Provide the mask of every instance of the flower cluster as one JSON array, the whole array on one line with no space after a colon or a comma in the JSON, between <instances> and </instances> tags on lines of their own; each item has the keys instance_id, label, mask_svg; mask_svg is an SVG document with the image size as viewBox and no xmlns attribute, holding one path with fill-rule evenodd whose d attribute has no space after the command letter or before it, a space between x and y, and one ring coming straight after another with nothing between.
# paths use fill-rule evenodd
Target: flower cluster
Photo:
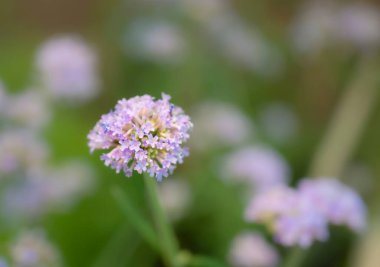
<instances>
[{"instance_id":1,"label":"flower cluster","mask_svg":"<svg viewBox=\"0 0 380 267\"><path fill-rule=\"evenodd\" d=\"M194 130L191 141L191 146L200 150L204 150L211 147L230 146L241 144L247 141L250 137L254 135L254 126L251 119L244 114L239 108L231 104L215 101L208 100L203 102L195 107L192 116L194 122L197 126Z\"/></svg>"},{"instance_id":2,"label":"flower cluster","mask_svg":"<svg viewBox=\"0 0 380 267\"><path fill-rule=\"evenodd\" d=\"M326 222L312 207L311 203L304 199L300 199L300 195L294 190L284 186L279 186L267 191L255 197L246 211L246 220L253 221L270 225L274 233L276 241L286 246L297 245L304 247L310 246L315 239L323 241L327 238L327 231Z\"/></svg>"},{"instance_id":3,"label":"flower cluster","mask_svg":"<svg viewBox=\"0 0 380 267\"><path fill-rule=\"evenodd\" d=\"M109 153L104 153L101 157L105 164L119 172L123 170L126 176L131 176L134 170L141 174L143 172L148 172L152 177L155 176L159 181L164 177L168 176L175 168L177 163L182 163L184 157L188 155L188 149L182 147L183 143L189 138L189 130L193 127L189 117L185 115L182 109L170 103L170 98L167 94L162 94L162 99L155 100L154 98L148 95L134 97L128 100L123 99L118 102L114 110L109 113L102 116L100 120L91 131L88 136L91 151L98 149L110 149Z\"/></svg>"},{"instance_id":4,"label":"flower cluster","mask_svg":"<svg viewBox=\"0 0 380 267\"><path fill-rule=\"evenodd\" d=\"M54 98L76 101L84 101L92 98L98 93L99 83L97 69L97 58L92 48L88 46L84 40L76 36L59 36L49 40L41 46L36 58L36 65L41 82L51 94Z\"/></svg>"},{"instance_id":5,"label":"flower cluster","mask_svg":"<svg viewBox=\"0 0 380 267\"><path fill-rule=\"evenodd\" d=\"M222 175L229 179L242 182L246 184L256 192L264 191L274 186L286 184L289 179L290 173L290 169L285 159L274 150L266 147L258 146L248 146L230 154L225 157L223 162Z\"/></svg>"},{"instance_id":6,"label":"flower cluster","mask_svg":"<svg viewBox=\"0 0 380 267\"><path fill-rule=\"evenodd\" d=\"M229 255L229 261L232 266L239 267L273 267L277 265L279 257L276 251L261 235L257 233L248 232L244 232L236 236L232 243Z\"/></svg>"},{"instance_id":7,"label":"flower cluster","mask_svg":"<svg viewBox=\"0 0 380 267\"><path fill-rule=\"evenodd\" d=\"M49 153L47 144L38 138L31 132L26 130L12 129L0 132L0 176L5 176L18 173L38 167L42 165L44 161L46 161Z\"/></svg>"},{"instance_id":8,"label":"flower cluster","mask_svg":"<svg viewBox=\"0 0 380 267\"><path fill-rule=\"evenodd\" d=\"M11 258L14 265L11 266L35 267L39 267L43 266L50 267L57 267L61 266L60 257L56 249L47 239L44 231L39 229L22 232L14 242L11 247Z\"/></svg>"},{"instance_id":9,"label":"flower cluster","mask_svg":"<svg viewBox=\"0 0 380 267\"><path fill-rule=\"evenodd\" d=\"M328 223L340 225L346 225L356 232L360 231L364 229L366 220L366 214L364 204L358 195L352 190L333 179L327 179L313 180L305 179L301 184L297 190L283 186L275 187L258 195L253 198L248 207L245 214L248 221L252 221L268 225L275 235L275 240L280 243L286 246L298 245L302 247L308 247L316 240L325 241L328 237Z\"/></svg>"},{"instance_id":10,"label":"flower cluster","mask_svg":"<svg viewBox=\"0 0 380 267\"><path fill-rule=\"evenodd\" d=\"M80 37L67 36L51 39L44 43L38 51L36 57L36 79L23 90L13 94L0 80L0 220L9 223L27 222L38 219L50 211L70 207L86 192L92 187L91 167L84 162L74 162L69 161L62 166L55 166L49 162L50 152L49 145L41 133L51 121L52 102L47 93L62 99L74 98L80 100L86 100L97 91L96 55Z\"/></svg>"},{"instance_id":11,"label":"flower cluster","mask_svg":"<svg viewBox=\"0 0 380 267\"><path fill-rule=\"evenodd\" d=\"M131 56L144 61L165 64L179 63L184 57L186 53L186 43L182 35L181 29L179 29L176 25L164 20L155 20L141 19L133 22L125 35L124 42L126 53Z\"/></svg>"},{"instance_id":12,"label":"flower cluster","mask_svg":"<svg viewBox=\"0 0 380 267\"><path fill-rule=\"evenodd\" d=\"M159 199L161 205L171 221L179 220L183 218L188 210L191 203L192 198L191 189L188 184L183 180L176 179L172 179L161 184L158 189Z\"/></svg>"},{"instance_id":13,"label":"flower cluster","mask_svg":"<svg viewBox=\"0 0 380 267\"><path fill-rule=\"evenodd\" d=\"M380 26L380 13L376 6L372 6L367 4L358 4L338 5L332 1L326 2L322 5L317 1L305 4L300 13L296 18L292 28L293 41L296 49L302 53L317 53L326 47L336 44L356 48L363 51L377 49L380 44L380 33L378 30Z\"/></svg>"},{"instance_id":14,"label":"flower cluster","mask_svg":"<svg viewBox=\"0 0 380 267\"><path fill-rule=\"evenodd\" d=\"M89 165L79 160L72 160L61 165L52 167L48 166L40 167L28 172L25 176L25 181L16 184L9 187L0 198L0 208L7 215L7 219L12 219L16 218L23 219L28 218L35 219L43 215L52 210L65 210L71 207L79 200L81 196L88 192L93 188L94 182L92 178L93 174L92 170Z\"/></svg>"},{"instance_id":15,"label":"flower cluster","mask_svg":"<svg viewBox=\"0 0 380 267\"><path fill-rule=\"evenodd\" d=\"M301 182L299 189L301 194L311 200L315 209L317 209L330 223L338 225L345 225L357 233L362 232L366 226L366 211L365 204L355 191L336 180L326 178L322 178L317 180L306 179Z\"/></svg>"}]
</instances>

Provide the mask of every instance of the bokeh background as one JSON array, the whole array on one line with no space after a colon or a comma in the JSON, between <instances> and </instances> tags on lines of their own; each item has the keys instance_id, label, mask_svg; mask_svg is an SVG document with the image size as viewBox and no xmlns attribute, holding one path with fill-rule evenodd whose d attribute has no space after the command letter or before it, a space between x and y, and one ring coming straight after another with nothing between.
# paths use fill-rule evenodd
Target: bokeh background
<instances>
[{"instance_id":1,"label":"bokeh background","mask_svg":"<svg viewBox=\"0 0 380 267\"><path fill-rule=\"evenodd\" d=\"M172 102L182 107L192 117L194 128L189 145L191 154L161 186L163 198L182 248L193 252L212 256L227 264L231 243L235 236L245 230L259 231L271 242L269 234L258 226L246 223L243 216L249 193L245 185L234 179L234 164L228 162L237 152L247 148L255 150L258 174L294 184L308 175L327 132L340 123L333 119L350 91L355 91L341 117L344 122L337 141L358 130L345 154L338 172L320 171L319 175L335 175L362 195L369 209L369 234L377 229L380 164L380 110L377 104L377 82L372 83L380 69L377 59L380 45L380 7L376 1L316 1L172 0L101 0L93 1L1 0L0 5L0 133L0 257L11 263L13 255L21 255L15 247L22 238L27 239L18 249L40 250L47 263L27 266L58 266L50 262L59 261L62 266L76 267L163 266L160 258L131 228L112 195L112 187L121 187L144 214L148 214L142 178L138 175L128 178L104 166L97 153L90 155L86 136L102 114L109 112L119 99L148 94L158 97L164 92L172 96ZM328 242L314 244L303 266L378 266L369 260L378 247L378 240L368 246L367 234L359 238L342 227L333 230ZM43 52L51 38L74 38L74 44L60 57L79 62L72 82L85 83L77 90L67 94L59 92L66 86L50 89L48 75L54 75L54 62L43 67ZM281 257L286 257L287 249L273 243ZM332 146L332 158L342 150ZM81 66L83 53L88 57Z\"/></svg>"}]
</instances>

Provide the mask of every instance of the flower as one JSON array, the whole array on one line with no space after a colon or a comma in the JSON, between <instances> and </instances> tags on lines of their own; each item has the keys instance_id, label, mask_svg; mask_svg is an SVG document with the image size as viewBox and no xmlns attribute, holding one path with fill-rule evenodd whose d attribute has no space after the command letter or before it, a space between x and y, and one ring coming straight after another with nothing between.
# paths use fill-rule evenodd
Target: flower
<instances>
[{"instance_id":1,"label":"flower","mask_svg":"<svg viewBox=\"0 0 380 267\"><path fill-rule=\"evenodd\" d=\"M243 182L253 187L254 191L261 191L266 190L274 186L286 184L289 179L290 173L290 169L284 158L275 151L269 148L257 146L249 146L231 153L225 157L222 164L222 176L230 180Z\"/></svg>"},{"instance_id":2,"label":"flower","mask_svg":"<svg viewBox=\"0 0 380 267\"><path fill-rule=\"evenodd\" d=\"M148 61L162 63L164 64L177 63L184 57L186 48L186 43L179 28L167 21L159 21L144 19L140 19L133 22L127 32L124 41L126 52L130 55L143 60Z\"/></svg>"},{"instance_id":3,"label":"flower","mask_svg":"<svg viewBox=\"0 0 380 267\"><path fill-rule=\"evenodd\" d=\"M237 267L273 267L277 265L278 261L278 255L275 249L263 239L261 235L257 233L248 232L244 232L236 236L232 243L230 250L229 256L229 260L232 266Z\"/></svg>"},{"instance_id":4,"label":"flower","mask_svg":"<svg viewBox=\"0 0 380 267\"><path fill-rule=\"evenodd\" d=\"M364 202L357 193L337 180L330 178L322 178L318 179L304 179L299 186L299 190L302 195L313 203L314 203L313 207L323 214L330 223L338 225L346 225L354 231L356 232L360 232L364 230L366 226L366 210Z\"/></svg>"},{"instance_id":5,"label":"flower","mask_svg":"<svg viewBox=\"0 0 380 267\"><path fill-rule=\"evenodd\" d=\"M303 5L300 12L296 17L291 27L291 37L296 50L302 54L309 54L317 53L323 49L329 43L333 40L337 31L335 4L331 2L325 1L321 4L317 0Z\"/></svg>"},{"instance_id":6,"label":"flower","mask_svg":"<svg viewBox=\"0 0 380 267\"><path fill-rule=\"evenodd\" d=\"M189 207L191 199L191 192L189 186L186 182L177 179L173 180L162 183L158 189L159 199L162 206L169 218L174 221L180 219L184 216L186 212Z\"/></svg>"},{"instance_id":7,"label":"flower","mask_svg":"<svg viewBox=\"0 0 380 267\"><path fill-rule=\"evenodd\" d=\"M0 256L0 267L8 267L8 265L6 261Z\"/></svg>"},{"instance_id":8,"label":"flower","mask_svg":"<svg viewBox=\"0 0 380 267\"><path fill-rule=\"evenodd\" d=\"M6 94L4 85L0 79L0 120L1 118L1 113L5 111L4 107L7 100L7 94Z\"/></svg>"},{"instance_id":9,"label":"flower","mask_svg":"<svg viewBox=\"0 0 380 267\"><path fill-rule=\"evenodd\" d=\"M14 96L10 96L6 105L7 107L5 114L9 120L18 124L24 125L31 129L39 129L46 125L50 118L50 113L48 108L48 104L45 100L44 96L36 90L32 89L29 89L19 94Z\"/></svg>"},{"instance_id":10,"label":"flower","mask_svg":"<svg viewBox=\"0 0 380 267\"><path fill-rule=\"evenodd\" d=\"M216 16L222 16L231 8L229 5L228 0L181 0L181 7L184 13L191 18L196 21L203 22L207 22L212 19Z\"/></svg>"},{"instance_id":11,"label":"flower","mask_svg":"<svg viewBox=\"0 0 380 267\"><path fill-rule=\"evenodd\" d=\"M380 44L380 34L378 30L380 26L380 12L376 7L364 4L350 4L340 6L333 2L324 1L322 5L319 1L314 1L305 5L300 13L296 18L291 31L294 45L297 50L302 53L318 53L327 46L336 45L343 47L347 46L361 50L361 52L367 52L378 48Z\"/></svg>"},{"instance_id":12,"label":"flower","mask_svg":"<svg viewBox=\"0 0 380 267\"><path fill-rule=\"evenodd\" d=\"M263 76L276 77L280 75L284 68L283 57L278 49L262 36L258 29L251 25L249 27L243 22L239 16L232 12L228 12L226 13L215 17L207 23L206 30L210 39L215 45L215 50L217 50L228 60L235 65Z\"/></svg>"},{"instance_id":13,"label":"flower","mask_svg":"<svg viewBox=\"0 0 380 267\"><path fill-rule=\"evenodd\" d=\"M46 144L41 140L36 137L32 132L20 130L15 130L9 129L0 133L0 174L11 174L17 171L25 171L36 168L46 161L49 152Z\"/></svg>"},{"instance_id":14,"label":"flower","mask_svg":"<svg viewBox=\"0 0 380 267\"><path fill-rule=\"evenodd\" d=\"M11 256L14 266L31 267L39 267L43 266L50 267L56 267L61 266L59 257L58 253L56 249L46 238L45 232L39 229L37 230L31 230L20 233L20 234L11 247Z\"/></svg>"},{"instance_id":15,"label":"flower","mask_svg":"<svg viewBox=\"0 0 380 267\"><path fill-rule=\"evenodd\" d=\"M380 12L376 7L368 5L362 4L358 4L354 5L349 5L341 9L338 15L338 25L341 27L337 34L345 44L347 42L358 48L365 49L377 48L380 44L380 34L379 30L380 26Z\"/></svg>"},{"instance_id":16,"label":"flower","mask_svg":"<svg viewBox=\"0 0 380 267\"><path fill-rule=\"evenodd\" d=\"M131 176L134 170L139 173L148 172L152 177L156 177L158 181L172 173L178 163L182 163L184 157L188 155L188 149L181 146L189 137L189 132L193 125L192 124L189 117L185 115L182 109L170 103L170 96L162 93L162 99L156 100L149 95L137 96L127 100L123 99L118 102L114 110L109 113L102 116L100 120L91 131L88 136L91 152L97 149L107 149L111 151L104 153L101 157L107 167L109 166L119 172L123 170L126 176Z\"/></svg>"},{"instance_id":17,"label":"flower","mask_svg":"<svg viewBox=\"0 0 380 267\"><path fill-rule=\"evenodd\" d=\"M205 101L196 107L193 113L194 122L197 126L193 133L192 142L192 146L196 148L203 149L215 145L215 146L224 145L236 145L245 142L249 137L253 135L253 124L251 120L235 106L226 103L214 101Z\"/></svg>"},{"instance_id":18,"label":"flower","mask_svg":"<svg viewBox=\"0 0 380 267\"><path fill-rule=\"evenodd\" d=\"M278 186L259 194L252 199L246 211L245 217L247 221L263 223L274 233L274 237L277 242L283 245L288 246L298 245L305 248L309 247L315 240L323 241L327 239L328 235L327 223L323 215L313 209L313 203L306 198L297 191L288 187L282 186Z\"/></svg>"},{"instance_id":19,"label":"flower","mask_svg":"<svg viewBox=\"0 0 380 267\"><path fill-rule=\"evenodd\" d=\"M23 182L9 187L4 193L1 203L8 218L31 219L37 218L49 211L65 209L69 208L78 201L80 197L92 189L93 185L93 173L90 166L79 160L74 161L69 161L57 167L48 167L44 166L28 173Z\"/></svg>"},{"instance_id":20,"label":"flower","mask_svg":"<svg viewBox=\"0 0 380 267\"><path fill-rule=\"evenodd\" d=\"M42 45L37 54L36 59L36 66L41 80L43 84L53 96L59 99L64 99L74 101L84 101L94 97L98 92L99 83L97 71L97 59L94 52L80 37L74 36L59 36L49 40Z\"/></svg>"}]
</instances>

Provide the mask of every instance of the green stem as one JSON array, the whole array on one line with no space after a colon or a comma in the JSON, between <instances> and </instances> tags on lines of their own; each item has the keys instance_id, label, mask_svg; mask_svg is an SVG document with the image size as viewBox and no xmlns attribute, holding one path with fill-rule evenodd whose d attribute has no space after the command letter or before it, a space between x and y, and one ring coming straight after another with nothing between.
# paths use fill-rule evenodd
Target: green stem
<instances>
[{"instance_id":1,"label":"green stem","mask_svg":"<svg viewBox=\"0 0 380 267\"><path fill-rule=\"evenodd\" d=\"M157 232L158 237L160 242L162 255L166 265L169 267L179 267L180 265L177 260L178 252L178 244L173 231L165 214L160 204L157 189L157 183L155 179L144 173L144 179L147 192L148 198L151 208L152 214L155 224Z\"/></svg>"},{"instance_id":2,"label":"green stem","mask_svg":"<svg viewBox=\"0 0 380 267\"><path fill-rule=\"evenodd\" d=\"M153 229L140 214L137 210L132 204L132 203L125 193L121 189L117 187L113 187L111 190L114 197L124 214L126 218L131 225L149 245L157 251L160 251L160 247L158 243L158 239Z\"/></svg>"},{"instance_id":3,"label":"green stem","mask_svg":"<svg viewBox=\"0 0 380 267\"><path fill-rule=\"evenodd\" d=\"M92 267L106 267L110 266L115 267L119 267L126 266L128 261L136 251L141 242L141 239L137 237L135 233L131 233L130 225L124 224L115 232L99 254L97 255L96 260Z\"/></svg>"},{"instance_id":4,"label":"green stem","mask_svg":"<svg viewBox=\"0 0 380 267\"><path fill-rule=\"evenodd\" d=\"M195 256L192 256L188 264L186 265L189 267L225 267L225 265L212 258L205 256L197 255L193 255Z\"/></svg>"},{"instance_id":5,"label":"green stem","mask_svg":"<svg viewBox=\"0 0 380 267\"><path fill-rule=\"evenodd\" d=\"M368 120L369 116L375 105L378 93L379 72L378 63L376 59L364 57L360 63L356 74L346 91L333 116L326 133L312 161L309 173L310 177L326 176L337 177L341 175L347 162L351 157L355 149Z\"/></svg>"},{"instance_id":6,"label":"green stem","mask_svg":"<svg viewBox=\"0 0 380 267\"><path fill-rule=\"evenodd\" d=\"M292 250L282 265L282 267L293 267L302 266L302 264L304 261L307 255L307 251L303 250L300 248L293 248Z\"/></svg>"}]
</instances>

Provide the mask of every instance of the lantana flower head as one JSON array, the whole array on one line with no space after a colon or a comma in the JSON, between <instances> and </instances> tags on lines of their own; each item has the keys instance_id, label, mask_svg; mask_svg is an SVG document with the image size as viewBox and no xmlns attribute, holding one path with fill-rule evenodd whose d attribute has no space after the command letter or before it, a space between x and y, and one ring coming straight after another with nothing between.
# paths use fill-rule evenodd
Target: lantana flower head
<instances>
[{"instance_id":1,"label":"lantana flower head","mask_svg":"<svg viewBox=\"0 0 380 267\"><path fill-rule=\"evenodd\" d=\"M271 246L260 234L252 232L243 232L236 236L232 243L230 250L228 259L232 266L237 267L273 267L277 265L279 260L278 254L274 247Z\"/></svg>"},{"instance_id":2,"label":"lantana flower head","mask_svg":"<svg viewBox=\"0 0 380 267\"><path fill-rule=\"evenodd\" d=\"M366 226L366 208L364 202L356 192L347 186L335 179L327 178L321 178L317 179L304 179L299 186L300 193L314 203L314 208L324 215L329 222L336 225L345 225L356 232L360 232L364 230Z\"/></svg>"},{"instance_id":3,"label":"lantana flower head","mask_svg":"<svg viewBox=\"0 0 380 267\"><path fill-rule=\"evenodd\" d=\"M51 244L47 238L45 232L41 229L35 229L27 231L21 232L10 248L11 252L11 258L14 264L13 266L36 267L46 266L53 267L61 267L61 259L56 247Z\"/></svg>"},{"instance_id":4,"label":"lantana flower head","mask_svg":"<svg viewBox=\"0 0 380 267\"><path fill-rule=\"evenodd\" d=\"M279 243L285 246L291 246L298 245L305 248L309 247L316 240L325 241L328 237L327 222L322 214L313 209L313 203L309 199L305 198L297 191L291 188L283 186L279 186L263 192L253 198L246 211L246 220L265 224L274 235L275 240Z\"/></svg>"},{"instance_id":5,"label":"lantana flower head","mask_svg":"<svg viewBox=\"0 0 380 267\"><path fill-rule=\"evenodd\" d=\"M98 149L105 149L110 150L101 156L104 163L119 172L123 170L126 176L131 176L134 170L139 173L148 172L150 176L155 177L160 181L163 177L167 177L175 168L178 163L182 163L184 157L188 155L188 149L183 147L183 143L189 138L189 132L193 125L188 117L181 108L174 105L169 102L170 96L162 93L162 99L155 100L154 98L148 95L134 97L130 99L123 99L118 102L114 110L107 114L103 115L88 136L91 151Z\"/></svg>"},{"instance_id":6,"label":"lantana flower head","mask_svg":"<svg viewBox=\"0 0 380 267\"><path fill-rule=\"evenodd\" d=\"M99 91L100 82L98 76L97 56L93 48L86 43L81 37L74 35L65 35L52 38L46 41L39 50L36 56L36 67L42 84L54 98L76 102L83 102L96 96Z\"/></svg>"}]
</instances>

